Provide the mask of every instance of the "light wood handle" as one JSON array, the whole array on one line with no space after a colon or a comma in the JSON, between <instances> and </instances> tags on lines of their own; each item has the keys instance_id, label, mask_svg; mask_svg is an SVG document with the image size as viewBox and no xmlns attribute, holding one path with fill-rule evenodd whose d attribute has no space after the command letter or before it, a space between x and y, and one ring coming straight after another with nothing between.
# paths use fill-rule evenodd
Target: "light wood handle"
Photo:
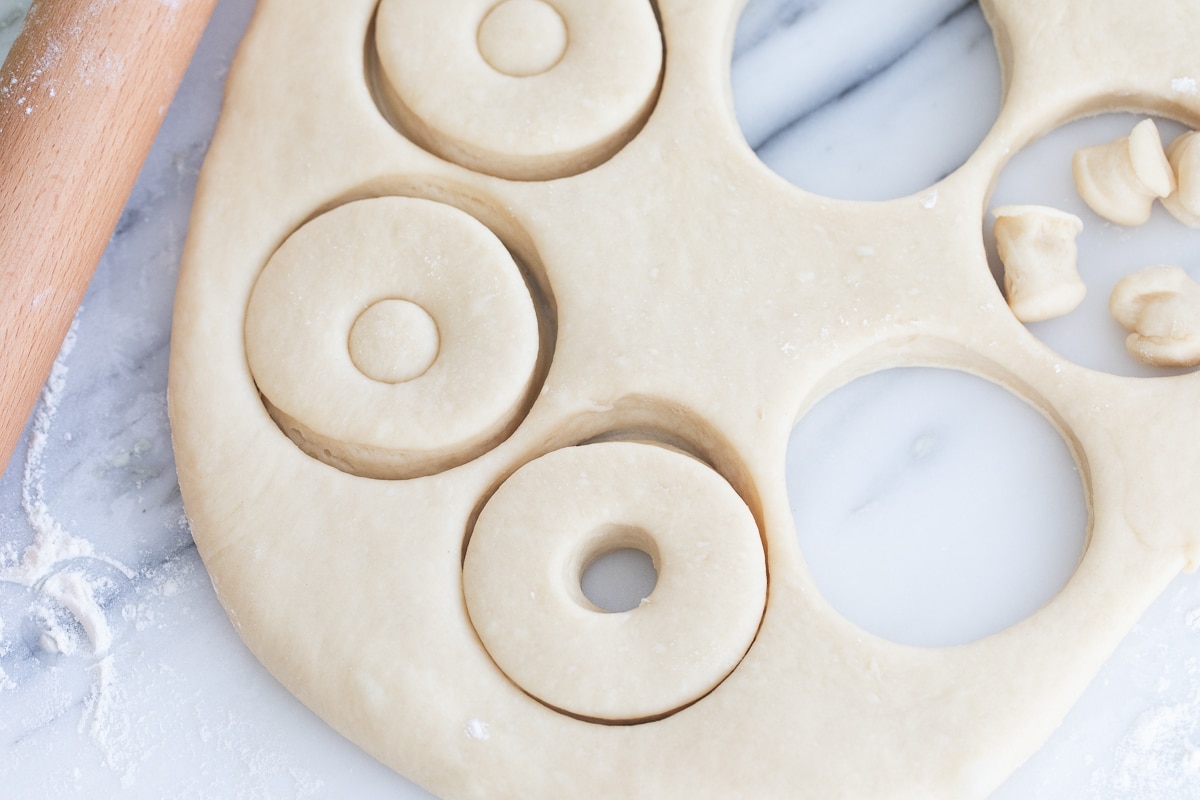
<instances>
[{"instance_id":1,"label":"light wood handle","mask_svg":"<svg viewBox=\"0 0 1200 800\"><path fill-rule=\"evenodd\" d=\"M33 0L22 29L0 71L0 469L8 463L89 282L109 240L163 118L211 14L215 0Z\"/></svg>"}]
</instances>

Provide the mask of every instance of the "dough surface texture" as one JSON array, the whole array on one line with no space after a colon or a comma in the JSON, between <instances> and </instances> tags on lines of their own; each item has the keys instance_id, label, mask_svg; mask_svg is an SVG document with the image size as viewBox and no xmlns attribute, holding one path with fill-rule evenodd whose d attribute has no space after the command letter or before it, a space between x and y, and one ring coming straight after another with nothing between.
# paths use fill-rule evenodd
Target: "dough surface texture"
<instances>
[{"instance_id":1,"label":"dough surface texture","mask_svg":"<svg viewBox=\"0 0 1200 800\"><path fill-rule=\"evenodd\" d=\"M381 761L444 798L985 798L1050 735L1124 634L1177 573L1198 563L1200 374L1155 381L1111 376L1074 365L1040 343L1013 314L989 270L981 240L989 189L1011 154L1071 117L1131 107L1200 127L1200 95L1171 92L1172 80L1200 74L1200 15L1193 1L983 0L1007 81L1000 119L967 162L936 185L937 201L839 202L797 190L768 171L745 144L728 101L728 66L738 0L658 1L545 0L565 24L565 45L538 3L520 2L485 27L485 0L261 0L228 82L226 106L200 180L175 308L168 396L180 483L197 546L232 622L256 657L308 707ZM965 370L1001 384L1049 417L1074 452L1091 510L1088 544L1072 580L1038 612L1000 633L961 647L901 646L862 631L834 612L815 586L796 541L784 476L786 442L797 420L831 391L864 373L909 364ZM616 615L590 608L575 595L578 569L608 546L637 546L658 560L659 582L644 606ZM503 42L518 30L535 31L530 62ZM628 679L661 663L658 685Z\"/></svg>"}]
</instances>

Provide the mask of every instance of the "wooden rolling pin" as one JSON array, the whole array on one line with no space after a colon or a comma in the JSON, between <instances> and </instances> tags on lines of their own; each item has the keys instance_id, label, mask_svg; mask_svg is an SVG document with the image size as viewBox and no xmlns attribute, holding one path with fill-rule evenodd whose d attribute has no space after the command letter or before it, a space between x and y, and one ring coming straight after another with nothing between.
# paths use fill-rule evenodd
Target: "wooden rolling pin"
<instances>
[{"instance_id":1,"label":"wooden rolling pin","mask_svg":"<svg viewBox=\"0 0 1200 800\"><path fill-rule=\"evenodd\" d=\"M0 470L7 464L45 382L90 279L106 247L163 118L211 14L215 0L33 0L22 29L0 71Z\"/></svg>"}]
</instances>

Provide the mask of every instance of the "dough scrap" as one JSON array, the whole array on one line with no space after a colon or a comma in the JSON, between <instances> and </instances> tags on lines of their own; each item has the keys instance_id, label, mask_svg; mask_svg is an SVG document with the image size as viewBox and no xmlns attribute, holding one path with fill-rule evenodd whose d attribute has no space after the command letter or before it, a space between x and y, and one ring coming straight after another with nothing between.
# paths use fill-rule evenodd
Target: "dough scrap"
<instances>
[{"instance_id":1,"label":"dough scrap","mask_svg":"<svg viewBox=\"0 0 1200 800\"><path fill-rule=\"evenodd\" d=\"M455 798L985 798L1049 736L1126 631L1180 570L1200 562L1200 501L1190 483L1200 471L1200 375L1150 381L1104 375L1067 362L1029 335L1003 302L980 241L989 188L1012 153L1070 115L1128 108L1131 102L1200 126L1200 96L1167 93L1174 77L1199 73L1200 18L1189 3L1155 0L1131 14L1125 0L1057 4L1051 19L1042 0L983 0L1008 80L1002 117L965 165L927 191L886 203L835 203L788 186L760 165L741 137L728 100L727 69L738 0L659 0L660 35L648 3L549 0L567 24L570 42L562 60L543 74L521 78L498 74L476 49L484 0L436 3L413 0L261 0L228 84L226 107L202 174L177 295L169 395L179 480L196 543L234 625L258 658L290 691L362 748L443 798ZM1076 454L1093 513L1087 548L1070 583L1040 611L1001 633L961 647L929 650L898 645L857 630L822 600L796 543L781 457L796 419L829 391L865 372L913 363L972 370L1019 394L1052 418ZM463 558L494 500L524 467L600 441L665 441L722 478L754 520L766 562L766 605L753 640L733 670L695 702L640 724L608 724L561 712L509 679L479 635L465 601ZM299 381L315 370L265 319L302 328L289 279L263 293L299 238L324 229L313 255L381 251L358 209L403 208L411 233L452 230L447 253L472 240L483 257L443 280L398 288L395 276L422 275L365 259L363 295L346 301L342 288L361 260L349 258L315 298L343 315L319 339L339 380L315 384L314 419L362 429L327 429L329 439L373 441L332 466L317 447L288 437L261 399L279 394L268 373L295 356ZM350 359L347 332L368 305L391 297L420 304L438 324L441 352L427 373L401 384L373 382ZM477 344L501 355L502 403L489 383L467 384L491 364L473 353L419 426L406 408L366 409L366 398L413 391L447 359L456 323L468 340L494 309L508 323ZM580 73L590 81L638 65L612 92L572 92L580 117L561 118L555 78L591 40L607 55ZM422 51L407 106L438 121L391 120L396 60L410 56L391 36ZM387 432L405 429L434 455L412 478L388 459L413 441ZM451 298L479 298L477 266L505 285L504 302L475 306ZM521 103L551 115L536 131L513 128ZM473 111L488 124L442 137L457 110ZM594 41L572 21L580 8L605 18ZM382 248L401 265L422 248ZM464 95L429 74L439 61ZM360 474L383 453L385 479ZM406 13L423 15L421 26L390 28ZM448 444L485 429L465 451Z\"/></svg>"},{"instance_id":2,"label":"dough scrap","mask_svg":"<svg viewBox=\"0 0 1200 800\"><path fill-rule=\"evenodd\" d=\"M1155 199L1168 197L1175 189L1174 173L1164 151L1157 127L1152 119L1145 119L1136 125L1130 135L1108 143L1082 148L1074 155L1073 168L1077 190L1089 207L1102 217L1120 225L1138 226L1149 220Z\"/></svg>"},{"instance_id":3,"label":"dough scrap","mask_svg":"<svg viewBox=\"0 0 1200 800\"><path fill-rule=\"evenodd\" d=\"M1064 315L1078 307L1086 293L1086 286L1078 273L1076 238L1083 228L1082 221L1074 215L1048 207L1023 205L998 207L993 212L995 219L994 233L998 254L1003 265L1006 298L1016 317L1023 322L1041 321Z\"/></svg>"},{"instance_id":4,"label":"dough scrap","mask_svg":"<svg viewBox=\"0 0 1200 800\"><path fill-rule=\"evenodd\" d=\"M1110 297L1109 307L1114 318L1131 333L1125 342L1129 352L1145 364L1167 367L1191 367L1200 365L1200 286L1180 266L1162 265L1146 268L1127 276L1117 283Z\"/></svg>"},{"instance_id":5,"label":"dough scrap","mask_svg":"<svg viewBox=\"0 0 1200 800\"><path fill-rule=\"evenodd\" d=\"M1163 205L1176 219L1192 228L1200 228L1200 135L1195 131L1189 131L1176 138L1167 149L1167 157L1176 177L1176 190L1163 200Z\"/></svg>"}]
</instances>

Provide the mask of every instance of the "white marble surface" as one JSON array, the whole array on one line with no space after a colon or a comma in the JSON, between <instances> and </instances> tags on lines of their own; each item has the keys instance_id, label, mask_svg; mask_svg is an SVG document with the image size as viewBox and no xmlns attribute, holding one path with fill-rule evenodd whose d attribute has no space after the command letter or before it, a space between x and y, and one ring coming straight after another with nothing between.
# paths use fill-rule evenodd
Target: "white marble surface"
<instances>
[{"instance_id":1,"label":"white marble surface","mask_svg":"<svg viewBox=\"0 0 1200 800\"><path fill-rule=\"evenodd\" d=\"M336 735L274 682L242 646L216 602L188 533L176 486L165 410L166 366L172 296L195 179L216 117L227 64L253 9L250 0L222 0L78 317L70 342L0 488L0 795L14 797L427 797ZM892 639L930 646L971 640L998 630L1032 612L1068 580L1085 538L1086 515L1080 482L1064 443L1040 416L1001 389L957 373L909 369L870 376L830 396L799 424L789 450L789 480L800 542L823 592L852 621ZM921 190L963 162L992 124L1000 101L999 73L989 31L976 5L955 0L754 0L741 20L732 75L735 103L748 139L772 168L805 189L839 197L882 199ZM1181 799L1200 796L1200 580L1182 575L1134 629L1053 738L994 796L999 800L1072 797ZM1091 292L1079 311L1033 330L1067 359L1120 374L1151 374L1123 353L1121 333L1104 310L1111 285L1129 269L1169 260L1200 276L1200 238L1160 212L1147 227L1132 232L1103 223L1084 209L1070 187L1069 154L1074 147L1129 130L1132 117L1075 123L1018 154L999 181L994 202L1045 202L1076 212L1086 220L1080 253ZM0 0L0 49L7 48L26 0Z\"/></svg>"}]
</instances>

